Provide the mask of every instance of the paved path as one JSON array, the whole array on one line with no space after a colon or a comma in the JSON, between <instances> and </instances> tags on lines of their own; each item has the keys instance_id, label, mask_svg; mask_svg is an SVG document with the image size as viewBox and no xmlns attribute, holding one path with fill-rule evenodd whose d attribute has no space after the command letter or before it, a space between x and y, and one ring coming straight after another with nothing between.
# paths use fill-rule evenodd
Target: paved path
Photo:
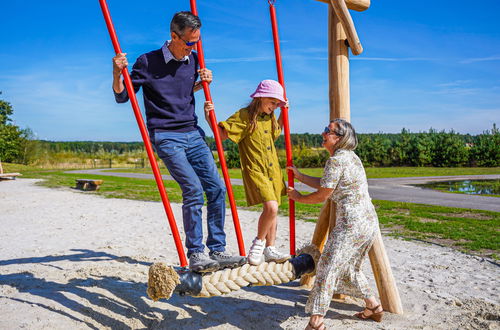
<instances>
[{"instance_id":1,"label":"paved path","mask_svg":"<svg viewBox=\"0 0 500 330\"><path fill-rule=\"evenodd\" d=\"M370 196L374 199L425 204L485 210L500 212L500 198L472 195L449 193L445 193L435 190L422 188L413 186L413 185L439 181L452 181L476 179L500 179L500 175L466 175L464 176L445 176L423 177L390 178L372 179L368 179L369 189ZM108 172L110 169L91 169L89 170L83 170L67 171L69 173L93 174L98 175L150 179L154 179L153 174ZM296 189L303 191L313 191L313 189L300 183L295 183ZM243 185L242 179L231 179L232 185ZM167 175L163 175L163 180L173 180L171 176Z\"/></svg>"}]
</instances>

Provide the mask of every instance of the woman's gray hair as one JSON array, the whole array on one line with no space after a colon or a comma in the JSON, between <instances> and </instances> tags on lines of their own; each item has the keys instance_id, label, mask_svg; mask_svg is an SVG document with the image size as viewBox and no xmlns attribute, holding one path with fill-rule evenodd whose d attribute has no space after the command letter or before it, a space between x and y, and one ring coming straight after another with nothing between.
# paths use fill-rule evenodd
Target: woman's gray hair
<instances>
[{"instance_id":1,"label":"woman's gray hair","mask_svg":"<svg viewBox=\"0 0 500 330\"><path fill-rule=\"evenodd\" d=\"M355 150L358 144L358 140L354 129L352 125L347 121L343 119L337 118L338 119L331 120L330 123L337 123L337 127L334 131L335 134L340 137L340 140L335 147L338 149Z\"/></svg>"},{"instance_id":2,"label":"woman's gray hair","mask_svg":"<svg viewBox=\"0 0 500 330\"><path fill-rule=\"evenodd\" d=\"M184 36L183 35L186 29L197 30L201 28L201 22L198 16L195 15L188 11L182 11L175 14L172 19L170 26L170 31L175 33L180 36Z\"/></svg>"}]
</instances>

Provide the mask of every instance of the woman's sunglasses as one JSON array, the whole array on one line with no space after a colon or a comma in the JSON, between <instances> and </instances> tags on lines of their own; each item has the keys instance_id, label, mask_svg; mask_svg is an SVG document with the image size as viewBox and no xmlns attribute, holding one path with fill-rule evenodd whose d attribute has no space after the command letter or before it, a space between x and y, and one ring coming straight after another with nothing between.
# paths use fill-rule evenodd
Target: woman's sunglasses
<instances>
[{"instance_id":1,"label":"woman's sunglasses","mask_svg":"<svg viewBox=\"0 0 500 330\"><path fill-rule=\"evenodd\" d=\"M323 133L328 134L326 135L334 134L340 137L342 135L340 135L336 132L335 131L331 131L329 127L325 127Z\"/></svg>"}]
</instances>

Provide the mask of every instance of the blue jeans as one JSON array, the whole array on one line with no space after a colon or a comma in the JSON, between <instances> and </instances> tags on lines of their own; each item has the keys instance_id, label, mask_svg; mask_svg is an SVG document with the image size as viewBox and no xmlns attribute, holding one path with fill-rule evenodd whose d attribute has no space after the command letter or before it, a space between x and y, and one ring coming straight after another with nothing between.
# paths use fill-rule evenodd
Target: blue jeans
<instances>
[{"instance_id":1,"label":"blue jeans","mask_svg":"<svg viewBox=\"0 0 500 330\"><path fill-rule=\"evenodd\" d=\"M211 152L199 131L195 130L188 132L177 132L155 131L152 138L157 154L164 162L171 175L181 187L183 199L183 204L182 208L184 228L186 236L185 246L188 250L188 258L192 253L204 251L203 238L202 208L204 204L204 191L207 198L207 223L208 233L206 245L210 251L224 251L226 245L224 228L225 216L225 187L220 177Z\"/></svg>"}]
</instances>

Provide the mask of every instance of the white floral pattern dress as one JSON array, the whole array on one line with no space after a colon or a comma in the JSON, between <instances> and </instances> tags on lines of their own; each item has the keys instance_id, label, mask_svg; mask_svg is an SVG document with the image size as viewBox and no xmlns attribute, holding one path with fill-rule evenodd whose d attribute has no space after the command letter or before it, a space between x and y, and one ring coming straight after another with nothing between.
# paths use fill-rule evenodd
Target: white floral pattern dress
<instances>
[{"instance_id":1,"label":"white floral pattern dress","mask_svg":"<svg viewBox=\"0 0 500 330\"><path fill-rule=\"evenodd\" d=\"M379 229L378 217L368 193L368 186L365 171L361 161L353 151L340 149L327 161L320 183L321 187L335 189L330 197L336 204L336 225L329 235L318 263L315 282L306 305L306 313L325 315L329 307L333 294L340 293L359 298L367 298L373 295L365 277L361 270L362 264L373 242L375 235Z\"/></svg>"}]
</instances>

